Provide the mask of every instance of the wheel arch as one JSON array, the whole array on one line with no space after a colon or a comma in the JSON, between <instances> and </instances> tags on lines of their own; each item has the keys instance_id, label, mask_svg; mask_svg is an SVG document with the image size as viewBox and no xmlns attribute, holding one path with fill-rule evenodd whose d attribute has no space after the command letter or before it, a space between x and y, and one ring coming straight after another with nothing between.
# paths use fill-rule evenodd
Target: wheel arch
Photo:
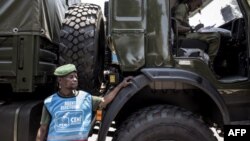
<instances>
[{"instance_id":1,"label":"wheel arch","mask_svg":"<svg viewBox=\"0 0 250 141\"><path fill-rule=\"evenodd\" d=\"M142 89L147 86L151 83L155 81L175 81L189 84L199 88L200 89L206 93L214 102L218 108L223 119L224 124L226 124L230 122L228 111L224 102L218 91L213 86L209 81L202 77L192 72L178 69L166 68L152 68L154 69L148 68L150 69L143 69L141 70L143 74L140 75L135 77L132 82L134 82L129 86L120 91L119 93L112 103L107 108L106 112L101 125L98 138L98 141L103 141L105 138L107 134L112 121L113 121L118 114L119 112L128 101Z\"/></svg>"}]
</instances>

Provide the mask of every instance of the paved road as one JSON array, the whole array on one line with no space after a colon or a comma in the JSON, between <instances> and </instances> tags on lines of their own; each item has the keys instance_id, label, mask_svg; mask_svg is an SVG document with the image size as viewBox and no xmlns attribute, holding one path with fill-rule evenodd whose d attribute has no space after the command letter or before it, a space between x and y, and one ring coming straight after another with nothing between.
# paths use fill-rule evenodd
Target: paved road
<instances>
[{"instance_id":1,"label":"paved road","mask_svg":"<svg viewBox=\"0 0 250 141\"><path fill-rule=\"evenodd\" d=\"M97 135L95 134L91 136L88 140L89 141L96 141L97 137ZM218 139L218 141L224 141L224 139L220 137L219 137L217 133L215 133L215 135ZM111 137L107 137L106 140L106 141L110 141L113 139ZM216 131L214 129L211 130Z\"/></svg>"},{"instance_id":2,"label":"paved road","mask_svg":"<svg viewBox=\"0 0 250 141\"><path fill-rule=\"evenodd\" d=\"M90 141L96 141L97 137L97 135L93 134L95 135L93 135L87 140ZM112 138L110 137L108 137L107 136L106 141L112 141Z\"/></svg>"}]
</instances>

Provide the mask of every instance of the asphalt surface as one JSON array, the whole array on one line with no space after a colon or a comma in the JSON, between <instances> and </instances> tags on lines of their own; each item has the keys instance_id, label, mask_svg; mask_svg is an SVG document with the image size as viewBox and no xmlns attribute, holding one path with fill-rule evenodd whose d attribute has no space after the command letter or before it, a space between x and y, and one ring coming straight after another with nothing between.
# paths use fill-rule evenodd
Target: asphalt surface
<instances>
[{"instance_id":1,"label":"asphalt surface","mask_svg":"<svg viewBox=\"0 0 250 141\"><path fill-rule=\"evenodd\" d=\"M97 137L97 135L93 134L95 135L93 135L87 140L90 141L96 141ZM106 137L106 141L112 141L112 138L110 137Z\"/></svg>"},{"instance_id":2,"label":"asphalt surface","mask_svg":"<svg viewBox=\"0 0 250 141\"><path fill-rule=\"evenodd\" d=\"M90 141L96 141L97 137L97 136L98 135L94 134L87 140ZM224 141L224 139L220 137L219 137L217 133L216 134L214 129L211 129L214 131L216 138L217 136L218 141ZM107 141L112 141L112 138L111 137L107 137L106 140Z\"/></svg>"}]
</instances>

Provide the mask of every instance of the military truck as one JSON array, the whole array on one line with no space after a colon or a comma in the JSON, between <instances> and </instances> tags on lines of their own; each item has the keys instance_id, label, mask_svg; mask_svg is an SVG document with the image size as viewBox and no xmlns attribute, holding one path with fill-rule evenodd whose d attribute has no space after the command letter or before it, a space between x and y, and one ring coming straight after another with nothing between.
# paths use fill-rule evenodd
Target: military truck
<instances>
[{"instance_id":1,"label":"military truck","mask_svg":"<svg viewBox=\"0 0 250 141\"><path fill-rule=\"evenodd\" d=\"M111 134L114 141L149 140L201 140L210 141L217 140L209 127L214 127L222 137L224 132L224 125L249 124L249 90L250 86L249 79L249 16L250 4L249 0L237 0L242 17L233 19L217 27L222 35L220 49L214 63L213 69L207 64L206 51L202 50L197 51L196 48L207 47L206 43L195 40L189 40L185 39L180 42L173 29L176 20L171 17L171 8L181 1L171 0L110 0L105 3L105 19L99 6L72 0L54 0L22 1L14 0L12 1L0 1L0 80L1 86L0 125L0 132L1 140L8 140L21 141L34 140L39 124L42 105L42 100L56 90L56 81L52 73L56 66L67 63L73 63L77 66L79 78L79 88L96 95L101 95L108 91L126 76L132 75L134 78L131 85L121 90L113 102L104 109L102 120L96 123L100 124L98 141L104 141L109 132L109 127L115 127L115 133ZM203 7L209 6L210 0L204 0ZM221 78L216 77L213 72L214 70ZM184 50L190 54L180 52Z\"/></svg>"},{"instance_id":2,"label":"military truck","mask_svg":"<svg viewBox=\"0 0 250 141\"><path fill-rule=\"evenodd\" d=\"M217 140L210 128L214 127L221 137L224 133L224 125L248 125L250 120L249 115L250 102L249 63L249 40L250 34L249 30L250 6L250 0L236 0L231 2L239 7L232 11L238 10L243 15L217 26L214 31L221 33L221 45L212 69L207 63L206 58L206 51L201 52L195 51L198 48L206 46L206 43L194 40L189 40L185 39L178 43L179 36L175 34L173 27L175 23L171 13L171 8L176 4L174 0L109 0L106 8L107 24L107 32L108 46L114 49L119 62L117 69L118 74L123 76L130 75L134 76L132 85L123 89L111 104L105 109L105 113L100 125L98 141L104 141L110 127L113 126L116 128L113 140L118 141L132 141L159 140L212 141ZM203 1L203 8L208 7L211 3L211 1ZM190 54L181 53L180 50L187 50ZM208 17L211 21L215 21L212 16ZM229 6L231 1L227 1ZM215 72L220 77L215 76Z\"/></svg>"},{"instance_id":3,"label":"military truck","mask_svg":"<svg viewBox=\"0 0 250 141\"><path fill-rule=\"evenodd\" d=\"M85 37L79 36L79 42L84 38L86 42L90 42L86 46L90 50L79 50L86 45L80 44L78 44L77 49L72 49L73 52L77 51L80 56L82 53L87 54L88 51L92 51L92 47L96 46L94 39L94 35L92 26L98 22L94 20L94 17L99 18L100 23L102 17L100 6L89 4L81 4L81 0L28 0L24 1L16 0L8 1L4 0L0 0L0 72L0 87L1 91L0 98L0 136L2 141L34 141L39 125L39 121L41 117L41 112L43 104L43 99L56 91L56 80L53 75L54 69L59 65L64 63L65 61L63 57L66 53L64 53L62 40L66 38L65 31L77 30L80 26L85 27L84 31L78 30L82 33L84 32ZM67 19L69 14L82 18L78 25L79 18L74 19L75 23L69 23L69 27L65 27L64 23L68 24ZM84 72L88 72L91 68L90 64L86 68L83 64L80 69L78 64L79 72L82 72L84 67ZM67 39L69 42L68 47L70 47L70 43L75 43L75 39L71 41L72 35L68 35ZM72 59L78 58L78 63L82 62L74 53ZM73 8L78 8L78 11L71 12ZM91 64L90 56L87 63ZM74 32L73 36L78 36L76 32ZM75 63L73 59L68 61ZM75 17L71 17L72 21ZM102 36L103 40L106 36ZM89 78L93 79L93 75ZM72 25L77 23L77 26ZM90 72L88 76L92 75Z\"/></svg>"},{"instance_id":4,"label":"military truck","mask_svg":"<svg viewBox=\"0 0 250 141\"><path fill-rule=\"evenodd\" d=\"M58 66L65 63L76 63L80 78L80 88L95 93L102 81L97 81L102 78L97 76L103 69L104 63L98 63L103 62L105 44L104 24L103 17L100 6L92 4L84 4L79 0L36 0L38 1L28 0L24 1L14 0L10 1L0 0L0 67L0 86L1 90L0 99L0 136L2 141L34 141L39 125L44 98L45 98L56 91L56 79L53 75L54 69ZM99 55L96 53L101 53L103 55L96 59Z\"/></svg>"}]
</instances>

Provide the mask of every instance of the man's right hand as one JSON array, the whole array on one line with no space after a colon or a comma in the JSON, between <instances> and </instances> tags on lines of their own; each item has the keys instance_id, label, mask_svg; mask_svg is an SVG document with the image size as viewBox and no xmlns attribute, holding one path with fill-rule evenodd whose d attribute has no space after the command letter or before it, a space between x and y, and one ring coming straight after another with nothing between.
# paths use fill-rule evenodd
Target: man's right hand
<instances>
[{"instance_id":1,"label":"man's right hand","mask_svg":"<svg viewBox=\"0 0 250 141\"><path fill-rule=\"evenodd\" d=\"M129 85L130 84L131 84L130 80L134 77L130 76L127 76L129 77L125 77L121 83L122 87L125 87Z\"/></svg>"},{"instance_id":2,"label":"man's right hand","mask_svg":"<svg viewBox=\"0 0 250 141\"><path fill-rule=\"evenodd\" d=\"M198 30L204 27L204 24L200 23L201 24L197 24L194 28L195 31L199 31Z\"/></svg>"}]
</instances>

